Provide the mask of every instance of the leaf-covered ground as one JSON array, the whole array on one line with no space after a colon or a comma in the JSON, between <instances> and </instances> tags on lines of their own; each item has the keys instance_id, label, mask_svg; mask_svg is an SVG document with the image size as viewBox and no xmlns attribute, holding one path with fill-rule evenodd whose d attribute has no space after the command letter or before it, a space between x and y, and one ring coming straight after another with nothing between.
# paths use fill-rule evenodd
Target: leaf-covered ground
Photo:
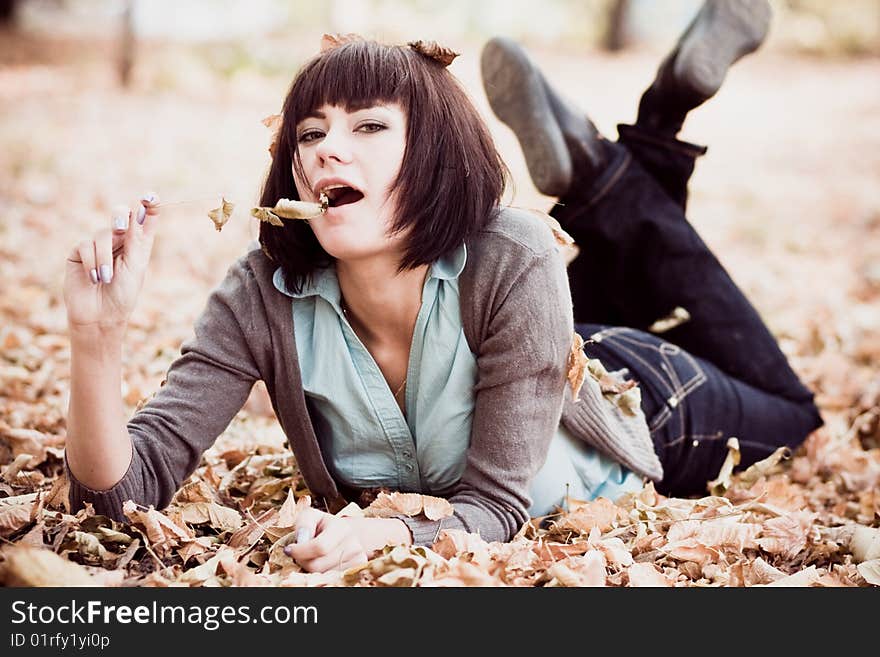
<instances>
[{"instance_id":1,"label":"leaf-covered ground","mask_svg":"<svg viewBox=\"0 0 880 657\"><path fill-rule=\"evenodd\" d=\"M212 286L256 234L256 221L247 216L268 163L269 134L259 120L277 111L289 79L248 70L225 76L191 53L154 46L137 70L132 90L121 92L105 62L112 54L111 44L24 39L3 34L0 43L0 421L0 582L7 584L96 584L116 586L303 585L739 586L743 585L860 586L880 583L880 240L880 97L877 60L800 60L769 51L741 62L715 100L691 116L684 137L711 145L692 182L691 219L762 312L798 372L817 395L826 423L791 457L718 481L704 499L665 499L650 488L616 503L570 501L564 511L526 526L510 544L487 544L471 534L445 533L432 550L395 548L356 571L315 575L301 573L282 551L299 499L308 493L260 386L165 512L128 505L128 523L114 523L85 511L69 515L61 466L68 392L69 353L61 292L65 254L76 241L109 221L111 208L155 189L165 201L193 201L164 210L153 264L125 345L123 395L130 414L157 388ZM659 53L633 53L615 57L537 52L536 57L554 81L591 113L602 131L613 136L615 121L633 119L637 95L650 80ZM478 84L478 43L455 44L464 54L452 67L472 92L514 173L514 204L545 209L548 203L531 186L513 136L490 116ZM206 215L224 196L238 208L220 234Z\"/></svg>"}]
</instances>

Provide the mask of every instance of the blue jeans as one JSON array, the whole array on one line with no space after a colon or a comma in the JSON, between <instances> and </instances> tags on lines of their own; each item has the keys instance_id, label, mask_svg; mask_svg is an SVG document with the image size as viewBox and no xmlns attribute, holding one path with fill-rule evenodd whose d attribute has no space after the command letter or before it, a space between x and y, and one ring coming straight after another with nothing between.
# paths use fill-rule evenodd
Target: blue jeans
<instances>
[{"instance_id":1,"label":"blue jeans","mask_svg":"<svg viewBox=\"0 0 880 657\"><path fill-rule=\"evenodd\" d=\"M762 319L685 217L688 181L696 159L706 148L645 132L636 126L620 126L618 143L606 143L609 164L599 176L575 185L550 212L581 247L581 255L568 266L576 328L585 340L587 356L600 359L608 370L624 369L641 385L643 409L665 474L657 489L669 495L687 495L705 492L706 481L716 476L726 455L726 440L733 435L740 440L742 468L768 455L781 446L797 447L822 421L810 391L798 379ZM647 332L647 327L679 306L686 308L692 319L658 337Z\"/></svg>"}]
</instances>

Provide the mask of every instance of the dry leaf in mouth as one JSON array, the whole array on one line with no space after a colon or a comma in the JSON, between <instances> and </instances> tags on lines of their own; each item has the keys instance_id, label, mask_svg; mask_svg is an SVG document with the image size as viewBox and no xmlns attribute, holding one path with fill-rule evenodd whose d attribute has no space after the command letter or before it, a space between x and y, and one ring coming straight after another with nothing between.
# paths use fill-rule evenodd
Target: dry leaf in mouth
<instances>
[{"instance_id":1,"label":"dry leaf in mouth","mask_svg":"<svg viewBox=\"0 0 880 657\"><path fill-rule=\"evenodd\" d=\"M233 212L234 208L234 204L222 197L221 205L220 207L210 210L208 215L215 225L217 232L221 231L223 226L227 223Z\"/></svg>"},{"instance_id":2,"label":"dry leaf in mouth","mask_svg":"<svg viewBox=\"0 0 880 657\"><path fill-rule=\"evenodd\" d=\"M319 216L325 212L329 204L329 199L323 192L320 197L321 203L315 203L281 198L273 208L263 207L252 208L251 215L256 218L276 226L284 226L282 219L308 219Z\"/></svg>"}]
</instances>

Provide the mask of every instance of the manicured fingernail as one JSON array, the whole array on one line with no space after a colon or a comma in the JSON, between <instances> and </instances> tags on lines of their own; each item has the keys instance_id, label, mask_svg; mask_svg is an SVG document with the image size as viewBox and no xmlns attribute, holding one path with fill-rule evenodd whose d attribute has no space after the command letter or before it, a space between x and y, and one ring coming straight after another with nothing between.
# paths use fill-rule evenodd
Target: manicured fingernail
<instances>
[{"instance_id":1,"label":"manicured fingernail","mask_svg":"<svg viewBox=\"0 0 880 657\"><path fill-rule=\"evenodd\" d=\"M112 270L110 265L106 264L102 264L100 267L100 277L103 283L108 284L112 281Z\"/></svg>"},{"instance_id":2,"label":"manicured fingernail","mask_svg":"<svg viewBox=\"0 0 880 657\"><path fill-rule=\"evenodd\" d=\"M298 544L304 543L312 539L311 531L308 527L304 527L299 529L298 529L295 535L295 542Z\"/></svg>"},{"instance_id":3,"label":"manicured fingernail","mask_svg":"<svg viewBox=\"0 0 880 657\"><path fill-rule=\"evenodd\" d=\"M114 216L114 228L118 230L126 230L128 226L128 216L127 212L124 214L118 214Z\"/></svg>"},{"instance_id":4,"label":"manicured fingernail","mask_svg":"<svg viewBox=\"0 0 880 657\"><path fill-rule=\"evenodd\" d=\"M139 205L137 215L137 221L140 225L144 223L146 211L144 206L143 205Z\"/></svg>"},{"instance_id":5,"label":"manicured fingernail","mask_svg":"<svg viewBox=\"0 0 880 657\"><path fill-rule=\"evenodd\" d=\"M148 203L152 203L155 201L156 197L155 193L151 192L146 193L148 194L143 195L141 200L142 200Z\"/></svg>"},{"instance_id":6,"label":"manicured fingernail","mask_svg":"<svg viewBox=\"0 0 880 657\"><path fill-rule=\"evenodd\" d=\"M90 277L93 284L97 284L99 280L97 270L93 268L93 269L90 270Z\"/></svg>"}]
</instances>

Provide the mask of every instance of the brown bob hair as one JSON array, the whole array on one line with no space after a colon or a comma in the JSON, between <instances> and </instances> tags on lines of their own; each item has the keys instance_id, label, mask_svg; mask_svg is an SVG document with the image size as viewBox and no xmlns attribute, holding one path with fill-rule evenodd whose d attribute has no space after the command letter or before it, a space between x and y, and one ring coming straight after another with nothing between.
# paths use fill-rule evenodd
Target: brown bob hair
<instances>
[{"instance_id":1,"label":"brown bob hair","mask_svg":"<svg viewBox=\"0 0 880 657\"><path fill-rule=\"evenodd\" d=\"M402 107L407 117L406 147L399 173L392 186L398 202L391 233L410 229L398 271L432 263L460 246L495 215L508 174L484 122L457 80L443 64L407 46L390 46L367 40L354 40L328 50L308 61L296 76L285 101L273 161L263 187L260 204L272 208L280 198L299 199L292 173L292 166L300 167L295 125L327 103L353 111L381 103L396 103ZM261 222L259 237L263 251L281 266L286 286L298 293L314 269L332 264L333 258L323 249L306 221L290 221L280 227Z\"/></svg>"}]
</instances>

